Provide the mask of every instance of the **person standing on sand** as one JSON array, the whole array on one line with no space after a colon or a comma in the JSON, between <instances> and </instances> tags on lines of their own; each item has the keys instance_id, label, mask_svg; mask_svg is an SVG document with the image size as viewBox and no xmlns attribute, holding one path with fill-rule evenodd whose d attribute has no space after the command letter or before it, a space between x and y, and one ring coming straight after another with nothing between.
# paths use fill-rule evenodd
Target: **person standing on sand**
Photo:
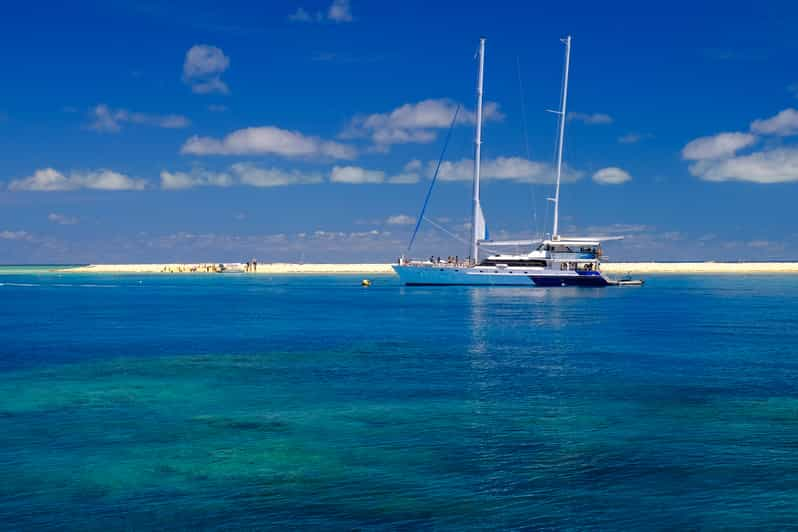
<instances>
[{"instance_id":1,"label":"person standing on sand","mask_svg":"<svg viewBox=\"0 0 798 532\"><path fill-rule=\"evenodd\" d=\"M252 267L254 272L257 272L257 261L254 257L252 260Z\"/></svg>"}]
</instances>

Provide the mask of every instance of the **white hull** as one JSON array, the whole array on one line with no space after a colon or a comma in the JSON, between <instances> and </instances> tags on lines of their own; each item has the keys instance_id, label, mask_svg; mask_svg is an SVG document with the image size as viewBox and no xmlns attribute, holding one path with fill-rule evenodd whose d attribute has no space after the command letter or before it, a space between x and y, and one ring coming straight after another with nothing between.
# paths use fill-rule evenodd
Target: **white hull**
<instances>
[{"instance_id":1,"label":"white hull","mask_svg":"<svg viewBox=\"0 0 798 532\"><path fill-rule=\"evenodd\" d=\"M429 265L392 265L394 270L404 285L431 285L450 286L454 285L515 286L585 286L598 287L611 285L616 283L607 279L598 271L587 272L565 271L557 271L541 268L502 268L478 266L472 267L461 267Z\"/></svg>"}]
</instances>

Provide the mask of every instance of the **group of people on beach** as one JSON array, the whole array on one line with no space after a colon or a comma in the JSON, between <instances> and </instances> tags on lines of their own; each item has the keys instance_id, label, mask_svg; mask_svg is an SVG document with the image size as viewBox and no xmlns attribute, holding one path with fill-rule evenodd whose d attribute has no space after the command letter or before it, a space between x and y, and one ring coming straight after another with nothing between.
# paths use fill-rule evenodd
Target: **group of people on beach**
<instances>
[{"instance_id":1,"label":"group of people on beach","mask_svg":"<svg viewBox=\"0 0 798 532\"><path fill-rule=\"evenodd\" d=\"M245 272L257 272L257 259L254 258L250 261L246 262L245 267Z\"/></svg>"},{"instance_id":2,"label":"group of people on beach","mask_svg":"<svg viewBox=\"0 0 798 532\"><path fill-rule=\"evenodd\" d=\"M193 265L164 265L161 271L164 273L195 273L199 272L212 273L218 273L224 269L223 265L217 264L195 264Z\"/></svg>"}]
</instances>

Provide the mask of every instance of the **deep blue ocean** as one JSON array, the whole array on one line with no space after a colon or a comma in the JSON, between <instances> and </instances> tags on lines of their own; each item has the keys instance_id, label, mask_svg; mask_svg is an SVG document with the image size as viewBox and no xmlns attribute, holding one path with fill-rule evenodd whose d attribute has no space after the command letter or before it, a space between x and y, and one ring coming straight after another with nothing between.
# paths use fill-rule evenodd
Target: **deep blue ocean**
<instances>
[{"instance_id":1,"label":"deep blue ocean","mask_svg":"<svg viewBox=\"0 0 798 532\"><path fill-rule=\"evenodd\" d=\"M362 288L359 276L319 277L220 275L107 275L55 274L42 270L0 268L0 527L4 529L59 528L87 530L179 528L448 529L782 529L798 525L798 276L649 276L645 287L571 288L401 287L394 277L373 277L373 287Z\"/></svg>"}]
</instances>

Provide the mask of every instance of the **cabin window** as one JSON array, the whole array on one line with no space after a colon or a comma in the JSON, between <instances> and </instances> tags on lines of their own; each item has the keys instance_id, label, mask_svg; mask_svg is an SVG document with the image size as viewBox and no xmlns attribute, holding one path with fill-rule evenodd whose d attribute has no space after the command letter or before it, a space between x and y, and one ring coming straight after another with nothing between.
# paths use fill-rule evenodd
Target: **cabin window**
<instances>
[{"instance_id":1,"label":"cabin window","mask_svg":"<svg viewBox=\"0 0 798 532\"><path fill-rule=\"evenodd\" d=\"M532 259L520 260L492 259L488 258L480 263L481 266L496 266L501 264L513 267L537 267L546 268L546 260L538 260Z\"/></svg>"}]
</instances>

